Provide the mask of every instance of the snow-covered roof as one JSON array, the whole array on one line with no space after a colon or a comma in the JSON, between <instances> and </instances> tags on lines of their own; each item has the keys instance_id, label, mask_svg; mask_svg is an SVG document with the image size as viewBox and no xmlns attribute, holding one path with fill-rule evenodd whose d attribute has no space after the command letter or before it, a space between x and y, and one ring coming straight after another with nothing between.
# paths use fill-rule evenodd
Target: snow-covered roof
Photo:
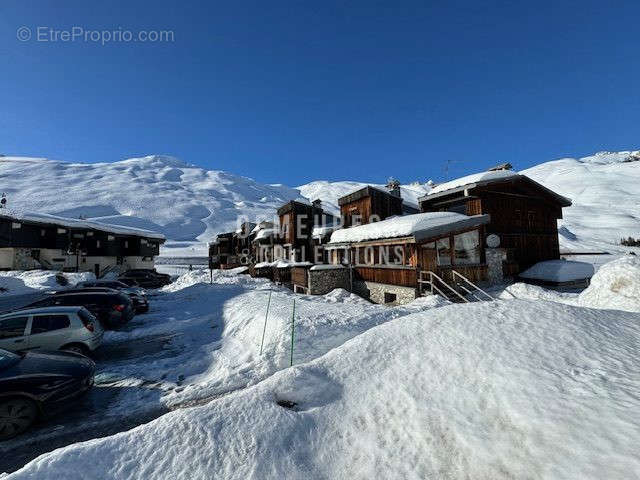
<instances>
[{"instance_id":1,"label":"snow-covered roof","mask_svg":"<svg viewBox=\"0 0 640 480\"><path fill-rule=\"evenodd\" d=\"M340 225L336 224L331 224L333 225L318 226L314 226L314 227L312 231L312 236L313 238L317 238L321 237L338 229Z\"/></svg>"},{"instance_id":2,"label":"snow-covered roof","mask_svg":"<svg viewBox=\"0 0 640 480\"><path fill-rule=\"evenodd\" d=\"M259 230L254 239L255 242L255 240L259 240L273 236L276 232L276 229L272 228L267 228Z\"/></svg>"},{"instance_id":3,"label":"snow-covered roof","mask_svg":"<svg viewBox=\"0 0 640 480\"><path fill-rule=\"evenodd\" d=\"M433 188L424 196L419 199L419 201L427 200L465 189L472 188L479 186L510 179L523 179L528 182L545 191L550 195L557 199L558 202L564 206L571 206L571 201L569 198L562 196L523 174L510 170L497 170L495 171L487 171L469 175L447 182L438 185Z\"/></svg>"},{"instance_id":4,"label":"snow-covered roof","mask_svg":"<svg viewBox=\"0 0 640 480\"><path fill-rule=\"evenodd\" d=\"M489 171L472 174L447 182L437 185L427 193L427 197L450 190L480 182L490 182L520 176L517 172L509 170L499 170L497 171Z\"/></svg>"},{"instance_id":5,"label":"snow-covered roof","mask_svg":"<svg viewBox=\"0 0 640 480\"><path fill-rule=\"evenodd\" d=\"M416 240L420 240L457 230L482 225L489 222L489 215L468 216L452 212L430 212L411 215L392 217L379 222L334 231L329 244L351 243L372 240L413 236Z\"/></svg>"},{"instance_id":6,"label":"snow-covered roof","mask_svg":"<svg viewBox=\"0 0 640 480\"><path fill-rule=\"evenodd\" d=\"M0 217L23 222L44 225L55 225L70 228L89 229L124 235L129 235L155 239L165 241L165 235L148 230L138 228L107 224L95 221L62 217L41 213L19 212L6 212L0 213Z\"/></svg>"},{"instance_id":7,"label":"snow-covered roof","mask_svg":"<svg viewBox=\"0 0 640 480\"><path fill-rule=\"evenodd\" d=\"M312 266L310 270L314 271L325 270L329 270L342 269L347 268L343 265L339 264L319 264Z\"/></svg>"},{"instance_id":8,"label":"snow-covered roof","mask_svg":"<svg viewBox=\"0 0 640 480\"><path fill-rule=\"evenodd\" d=\"M518 275L522 278L556 282L568 282L576 280L580 280L590 278L594 275L594 268L592 264L583 262L560 260L551 260L538 263Z\"/></svg>"}]
</instances>

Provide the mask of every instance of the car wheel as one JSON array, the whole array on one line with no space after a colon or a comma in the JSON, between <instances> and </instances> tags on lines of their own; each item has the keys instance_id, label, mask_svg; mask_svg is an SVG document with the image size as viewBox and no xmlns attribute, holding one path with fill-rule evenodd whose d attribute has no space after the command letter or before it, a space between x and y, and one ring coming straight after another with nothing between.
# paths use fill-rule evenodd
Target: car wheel
<instances>
[{"instance_id":1,"label":"car wheel","mask_svg":"<svg viewBox=\"0 0 640 480\"><path fill-rule=\"evenodd\" d=\"M36 420L38 413L38 409L34 402L26 398L12 398L10 399L4 399L0 400L0 441L9 439L26 431Z\"/></svg>"}]
</instances>

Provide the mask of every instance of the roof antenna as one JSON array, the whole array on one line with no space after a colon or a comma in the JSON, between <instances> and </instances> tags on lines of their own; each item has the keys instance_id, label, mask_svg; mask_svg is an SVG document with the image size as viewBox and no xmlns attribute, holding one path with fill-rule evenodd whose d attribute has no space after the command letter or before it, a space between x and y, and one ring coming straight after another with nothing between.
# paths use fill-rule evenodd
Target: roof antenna
<instances>
[{"instance_id":1,"label":"roof antenna","mask_svg":"<svg viewBox=\"0 0 640 480\"><path fill-rule=\"evenodd\" d=\"M452 164L459 163L463 163L462 161L449 159L445 161L445 165L443 166L443 170L446 182L447 181L449 180L449 175L450 165Z\"/></svg>"},{"instance_id":2,"label":"roof antenna","mask_svg":"<svg viewBox=\"0 0 640 480\"><path fill-rule=\"evenodd\" d=\"M0 198L0 209L8 208L6 207L7 201L6 194L3 192Z\"/></svg>"}]
</instances>

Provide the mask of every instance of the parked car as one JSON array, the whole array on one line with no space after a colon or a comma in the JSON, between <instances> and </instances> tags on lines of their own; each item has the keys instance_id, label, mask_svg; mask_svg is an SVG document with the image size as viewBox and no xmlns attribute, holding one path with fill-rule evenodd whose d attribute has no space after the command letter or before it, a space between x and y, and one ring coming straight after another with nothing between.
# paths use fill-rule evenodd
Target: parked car
<instances>
[{"instance_id":1,"label":"parked car","mask_svg":"<svg viewBox=\"0 0 640 480\"><path fill-rule=\"evenodd\" d=\"M0 348L14 352L32 350L64 350L86 355L95 350L102 343L103 329L95 317L83 307L73 306L54 306L49 307L26 309L6 314L0 316Z\"/></svg>"},{"instance_id":2,"label":"parked car","mask_svg":"<svg viewBox=\"0 0 640 480\"><path fill-rule=\"evenodd\" d=\"M84 288L75 288L59 291L55 293L84 293L88 292L107 293L117 293L119 292L129 296L133 303L135 313L146 313L149 309L149 304L146 296L140 295L122 290L118 290L106 287L88 287Z\"/></svg>"},{"instance_id":3,"label":"parked car","mask_svg":"<svg viewBox=\"0 0 640 480\"><path fill-rule=\"evenodd\" d=\"M118 292L106 293L108 292L89 292L67 293L63 291L48 296L48 297L33 303L23 308L33 308L53 306L83 306L99 320L104 328L116 328L129 322L135 314L132 300L125 294Z\"/></svg>"},{"instance_id":4,"label":"parked car","mask_svg":"<svg viewBox=\"0 0 640 480\"><path fill-rule=\"evenodd\" d=\"M94 385L95 362L83 356L70 352L27 352L19 354L0 349L0 441L6 440L24 432L44 415L51 414L68 405L71 400L86 392Z\"/></svg>"},{"instance_id":5,"label":"parked car","mask_svg":"<svg viewBox=\"0 0 640 480\"><path fill-rule=\"evenodd\" d=\"M80 282L74 286L76 288L88 288L99 287L110 288L121 291L127 293L133 293L139 295L145 296L146 292L144 288L140 287L136 284L134 285L130 285L121 281L117 280L96 280L94 281L86 281Z\"/></svg>"},{"instance_id":6,"label":"parked car","mask_svg":"<svg viewBox=\"0 0 640 480\"><path fill-rule=\"evenodd\" d=\"M139 269L133 269L135 270L130 270L120 275L118 279L122 281L125 281L130 279L136 281L141 287L148 288L159 288L171 283L171 279L170 275L159 273L155 270Z\"/></svg>"}]
</instances>

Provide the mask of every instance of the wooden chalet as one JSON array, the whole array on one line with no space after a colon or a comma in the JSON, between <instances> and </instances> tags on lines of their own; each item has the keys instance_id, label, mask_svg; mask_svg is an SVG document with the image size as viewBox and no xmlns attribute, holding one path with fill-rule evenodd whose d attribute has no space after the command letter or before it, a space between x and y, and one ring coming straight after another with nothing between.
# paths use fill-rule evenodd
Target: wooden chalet
<instances>
[{"instance_id":1,"label":"wooden chalet","mask_svg":"<svg viewBox=\"0 0 640 480\"><path fill-rule=\"evenodd\" d=\"M314 258L314 251L313 230L316 225L323 225L333 220L332 216L325 214L318 200L310 204L297 201L290 201L278 209L279 222L280 226L280 235L282 247L282 258L275 258L294 262L309 261Z\"/></svg>"},{"instance_id":2,"label":"wooden chalet","mask_svg":"<svg viewBox=\"0 0 640 480\"><path fill-rule=\"evenodd\" d=\"M547 188L524 175L517 174L509 169L511 165L505 164L483 173L472 175L436 186L428 195L419 198L422 212L454 212L469 215L489 215L491 220L485 227L485 232L489 239L490 246L502 252L504 276L511 277L541 261L559 259L559 249L557 220L562 218L562 208L570 206L571 201Z\"/></svg>"},{"instance_id":3,"label":"wooden chalet","mask_svg":"<svg viewBox=\"0 0 640 480\"><path fill-rule=\"evenodd\" d=\"M471 282L477 283L487 279L487 266L484 253L484 227L489 221L489 215L466 216L458 213L423 213L391 218L375 223L334 231L326 248L331 251L331 263L351 266L352 290L377 303L403 303L416 298L427 285L433 284L441 290L449 288L435 282L453 282L456 275L462 275Z\"/></svg>"},{"instance_id":4,"label":"wooden chalet","mask_svg":"<svg viewBox=\"0 0 640 480\"><path fill-rule=\"evenodd\" d=\"M370 223L374 221L380 221L392 216L398 216L408 214L418 213L418 208L405 204L401 197L399 184L395 181L387 185L387 191L369 185L342 197L338 201L342 222L344 228Z\"/></svg>"}]
</instances>

